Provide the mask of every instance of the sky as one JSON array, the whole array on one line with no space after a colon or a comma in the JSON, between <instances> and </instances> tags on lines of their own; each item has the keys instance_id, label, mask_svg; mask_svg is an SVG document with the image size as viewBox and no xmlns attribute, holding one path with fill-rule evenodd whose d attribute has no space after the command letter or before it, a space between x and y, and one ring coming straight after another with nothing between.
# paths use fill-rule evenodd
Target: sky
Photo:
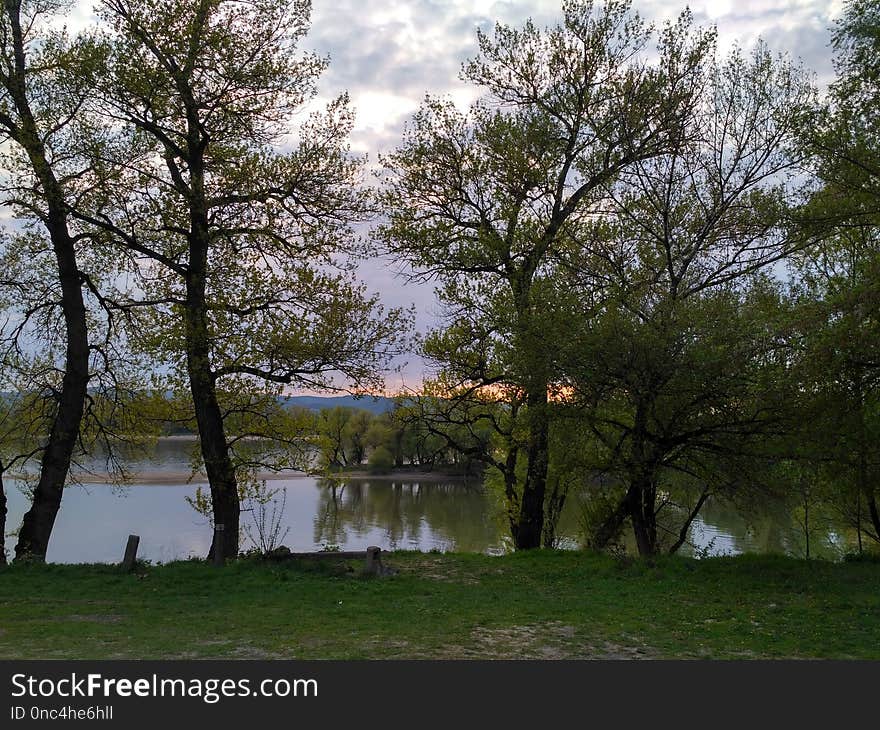
<instances>
[{"instance_id":1,"label":"sky","mask_svg":"<svg viewBox=\"0 0 880 730\"><path fill-rule=\"evenodd\" d=\"M465 107L474 97L474 90L457 78L462 62L476 53L475 29L491 30L496 22L518 26L530 17L541 27L554 24L561 18L560 0L540 0L496 2L480 0L313 0L312 30L302 45L330 57L330 65L323 78L323 93L348 90L359 114L352 140L354 149L371 154L394 147L405 120L416 110L425 93L448 95ZM831 78L832 68L828 47L830 26L841 5L840 0L698 0L689 3L697 24L717 26L721 51L736 42L747 48L761 36L774 50L791 54L817 72L820 83ZM633 8L647 19L659 23L677 16L689 4L670 0L634 0Z\"/></svg>"},{"instance_id":2,"label":"sky","mask_svg":"<svg viewBox=\"0 0 880 730\"><path fill-rule=\"evenodd\" d=\"M464 109L479 93L458 78L460 66L476 52L476 29L490 30L498 22L516 26L531 18L541 27L555 24L561 17L561 0L313 0L312 28L302 46L331 58L320 85L320 94L329 98L347 89L357 114L351 148L375 162L379 153L392 151L399 142L404 125L427 93L447 96ZM721 52L737 43L747 49L761 37L773 51L788 54L814 71L820 88L834 78L829 45L832 21L841 10L842 0L696 0L689 3L666 0L634 0L633 8L646 19L661 23L690 6L697 24L717 26ZM408 284L387 261L373 261L361 266L361 275L372 290L380 292L387 306L416 306L417 328L423 331L436 323L439 310L430 284ZM387 376L387 389L394 392L400 385L415 389L429 370L416 356L408 357L400 373Z\"/></svg>"},{"instance_id":3,"label":"sky","mask_svg":"<svg viewBox=\"0 0 880 730\"><path fill-rule=\"evenodd\" d=\"M518 26L530 17L541 27L555 24L561 17L561 0L313 0L312 29L300 46L331 59L319 85L318 105L347 90L357 115L351 139L352 150L366 156L375 165L379 154L392 151L399 142L404 125L426 94L447 96L463 109L480 93L457 78L462 63L476 52L476 28L489 31L498 22ZM747 49L760 37L776 52L789 54L815 72L820 89L834 77L829 46L832 22L841 10L842 0L693 0L689 4L698 25L716 25L722 53L735 43ZM418 330L424 331L437 322L439 310L431 284L407 284L389 261L375 260L363 263L359 273L372 291L379 291L386 306L416 306ZM416 355L397 362L402 372L387 375L386 390L393 393L402 387L417 388L428 369ZM633 9L648 20L661 23L678 15L689 3L672 0L633 0ZM86 24L94 1L80 0L76 10L78 20Z\"/></svg>"}]
</instances>

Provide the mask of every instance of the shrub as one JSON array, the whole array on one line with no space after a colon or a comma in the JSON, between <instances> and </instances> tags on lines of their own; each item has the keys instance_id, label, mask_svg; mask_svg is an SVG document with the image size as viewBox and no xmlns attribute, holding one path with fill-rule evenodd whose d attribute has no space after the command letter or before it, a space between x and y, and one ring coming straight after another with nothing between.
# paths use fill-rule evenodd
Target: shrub
<instances>
[{"instance_id":1,"label":"shrub","mask_svg":"<svg viewBox=\"0 0 880 730\"><path fill-rule=\"evenodd\" d=\"M378 446L370 455L368 462L370 472L376 474L381 474L388 473L392 468L394 464L394 458L390 451L384 446Z\"/></svg>"}]
</instances>

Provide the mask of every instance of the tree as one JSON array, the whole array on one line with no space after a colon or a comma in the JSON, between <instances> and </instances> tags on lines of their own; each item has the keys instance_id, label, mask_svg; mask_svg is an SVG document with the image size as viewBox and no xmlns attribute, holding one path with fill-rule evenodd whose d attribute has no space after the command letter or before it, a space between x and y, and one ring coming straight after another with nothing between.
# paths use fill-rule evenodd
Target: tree
<instances>
[{"instance_id":1,"label":"tree","mask_svg":"<svg viewBox=\"0 0 880 730\"><path fill-rule=\"evenodd\" d=\"M362 464L366 455L368 431L373 420L373 416L371 412L361 409L356 409L352 413L345 426L343 434L347 444L350 456L349 463L356 465Z\"/></svg>"},{"instance_id":2,"label":"tree","mask_svg":"<svg viewBox=\"0 0 880 730\"><path fill-rule=\"evenodd\" d=\"M665 548L675 553L686 541L688 528L708 499L729 496L760 484L774 452L769 447L770 439L788 428L786 390L779 385L785 369L775 295L758 287L756 291L724 289L665 305L643 318L621 307L610 305L573 344L570 402L578 420L585 421L597 443L590 472L617 484L610 499L607 488L599 490L608 510L596 523L590 542L598 549L619 533L621 522L629 520L640 555L653 555Z\"/></svg>"},{"instance_id":3,"label":"tree","mask_svg":"<svg viewBox=\"0 0 880 730\"><path fill-rule=\"evenodd\" d=\"M7 524L7 499L5 485L5 476L12 470L23 466L40 453L40 430L45 424L45 419L39 408L39 399L22 391L16 386L21 384L9 376L15 371L4 368L0 373L0 566L5 565L7 561L5 540Z\"/></svg>"},{"instance_id":4,"label":"tree","mask_svg":"<svg viewBox=\"0 0 880 730\"><path fill-rule=\"evenodd\" d=\"M480 413L488 393L513 399L524 433L522 447L507 444L511 458L496 461L506 472L510 505L519 512L511 527L517 549L540 547L548 467L550 415L549 391L559 376L555 355L570 322L570 303L554 279L554 267L561 250L590 215L608 183L633 164L665 152L681 124L698 80L692 72L710 45L711 33L692 32L687 16L658 39L659 60L650 63L641 56L654 32L629 10L629 2L611 0L599 8L588 2L564 2L562 23L543 32L529 20L521 30L498 24L492 38L478 31L479 55L463 67L462 78L481 87L487 94L464 115L451 103L428 97L408 129L402 146L386 160L387 184L384 200L391 221L379 233L388 250L413 266L416 276L437 280L439 296L447 311L447 325L426 338L423 353L440 367L447 396L472 401ZM515 476L520 458L526 466L521 481Z\"/></svg>"},{"instance_id":5,"label":"tree","mask_svg":"<svg viewBox=\"0 0 880 730\"><path fill-rule=\"evenodd\" d=\"M810 445L810 461L823 477L836 485L830 501L855 529L860 545L863 533L880 542L880 510L878 506L880 467L875 446L880 433L880 348L878 284L880 280L880 248L875 227L857 225L841 227L793 261L792 272L798 278L791 295L798 323L792 330L792 351L796 353L793 376L799 387L800 405L805 415L796 431L796 440Z\"/></svg>"},{"instance_id":6,"label":"tree","mask_svg":"<svg viewBox=\"0 0 880 730\"><path fill-rule=\"evenodd\" d=\"M319 412L317 423L318 442L321 464L325 468L336 469L346 466L349 462L345 447L345 434L348 421L352 415L352 410L341 406L330 409L323 409Z\"/></svg>"},{"instance_id":7,"label":"tree","mask_svg":"<svg viewBox=\"0 0 880 730\"><path fill-rule=\"evenodd\" d=\"M630 166L607 187L608 203L593 225L585 227L565 263L574 284L584 291L583 327L569 339L567 371L572 395L606 454L600 469L617 477L625 489L601 534L613 536L621 519L630 519L640 554L653 555L664 545L663 529L671 530L673 551L681 546L689 525L711 494L742 487L768 435L781 429L786 398L776 384L785 367L779 295L772 280L757 273L805 245L800 230L791 225L791 211L799 202L798 157L791 153L799 119L815 96L804 72L783 60L776 60L761 43L747 58L737 49L720 63L707 53L699 75L705 81L696 105L667 152ZM672 529L657 518L676 503L671 491L687 483L693 494L690 504L678 506L684 525Z\"/></svg>"},{"instance_id":8,"label":"tree","mask_svg":"<svg viewBox=\"0 0 880 730\"><path fill-rule=\"evenodd\" d=\"M71 231L69 187L80 172L74 161L80 111L90 90L73 70L100 62L101 48L85 36L71 41L64 32L52 28L61 3L24 0L8 0L3 6L0 27L0 139L4 144L3 165L8 174L3 183L4 202L32 225L30 234L8 236L5 241L3 287L21 296L12 306L3 335L14 358L24 342L40 340L33 327L35 320L52 321L53 326L43 330L47 357L38 362L45 378L35 386L51 395L51 408L44 411L47 435L39 450L30 456L40 458L40 476L33 491L32 505L24 516L16 548L16 558L44 560L85 412L94 342L90 344L87 303L82 290L88 281L79 260L83 238ZM13 276L10 258L29 263L24 278ZM36 271L42 275L34 290L29 282ZM49 236L47 244L37 226ZM33 300L36 292L43 293L39 301ZM60 322L53 319L57 313L60 308ZM52 332L57 325L62 335Z\"/></svg>"},{"instance_id":9,"label":"tree","mask_svg":"<svg viewBox=\"0 0 880 730\"><path fill-rule=\"evenodd\" d=\"M811 156L815 171L823 184L805 216L812 226L823 226L826 232L842 227L864 226L877 227L880 211L880 153L876 142L880 137L880 73L876 61L880 51L880 11L871 0L846 0L832 38L837 79L830 85L828 105L812 113L803 120L801 134L805 152Z\"/></svg>"},{"instance_id":10,"label":"tree","mask_svg":"<svg viewBox=\"0 0 880 730\"><path fill-rule=\"evenodd\" d=\"M833 38L837 79L830 87L828 105L802 124L802 145L821 184L802 213L803 224L822 242L797 261L794 269L801 283L794 293L807 326L800 330L801 359L799 371L814 408L820 413L819 421L836 435L832 443L818 429L805 429L812 440L818 439L836 473L838 505L856 528L861 546L863 507L873 530L866 534L880 538L877 465L874 455L878 431L878 378L880 374L880 356L875 347L880 310L877 293L880 282L880 250L877 234L880 217L880 102L880 72L876 60L880 51L880 12L874 3L863 0L849 0L839 17Z\"/></svg>"},{"instance_id":11,"label":"tree","mask_svg":"<svg viewBox=\"0 0 880 730\"><path fill-rule=\"evenodd\" d=\"M371 452L369 459L369 469L372 474L385 474L391 471L394 464L394 458L390 451L385 446L381 445Z\"/></svg>"},{"instance_id":12,"label":"tree","mask_svg":"<svg viewBox=\"0 0 880 730\"><path fill-rule=\"evenodd\" d=\"M180 383L188 385L210 488L214 522L225 526L223 554L238 553L240 497L231 446L247 436L274 437L272 424L247 433L228 433L232 420L246 414L253 429L283 386L297 385L320 389L339 388L341 378L362 391L381 385L380 369L397 352L408 317L399 311L382 312L375 296L368 296L336 255L355 252L348 225L368 214L357 186L359 162L348 154L345 141L353 119L344 94L293 131L289 119L312 97L325 60L295 50L308 28L309 3L259 0L245 4L224 0L177 1L160 5L144 0L104 0L99 10L112 29L108 63L91 76L97 108L107 118L105 129L119 130L115 140L94 147L92 190L80 200L76 214L83 223L109 236L127 260L137 286L115 305L140 317L139 347L171 366ZM279 151L282 141L289 142L289 151Z\"/></svg>"}]
</instances>

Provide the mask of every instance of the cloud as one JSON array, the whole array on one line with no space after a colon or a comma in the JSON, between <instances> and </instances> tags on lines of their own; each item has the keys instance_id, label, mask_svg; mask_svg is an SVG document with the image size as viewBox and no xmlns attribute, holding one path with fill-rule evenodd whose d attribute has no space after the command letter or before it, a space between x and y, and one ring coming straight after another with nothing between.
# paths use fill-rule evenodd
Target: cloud
<instances>
[{"instance_id":1,"label":"cloud","mask_svg":"<svg viewBox=\"0 0 880 730\"><path fill-rule=\"evenodd\" d=\"M748 48L761 37L773 51L791 56L816 73L818 82L823 86L833 79L833 68L829 45L833 21L840 9L835 3L823 2L816 0L792 0L785 2L774 0L737 0L733 2L716 3L711 1L693 5L696 17L710 20L718 27L720 45L723 50L735 44ZM728 6L723 13L713 13L712 8L719 5Z\"/></svg>"},{"instance_id":2,"label":"cloud","mask_svg":"<svg viewBox=\"0 0 880 730\"><path fill-rule=\"evenodd\" d=\"M463 62L476 53L476 28L488 31L498 22L518 26L531 17L539 27L555 24L561 16L561 3L554 0L337 0L314 0L312 30L303 45L332 59L321 84L322 93L330 97L347 89L358 112L352 139L353 150L368 154L374 163L378 153L391 151L400 141L403 126L427 93L449 96L464 107L479 94L457 77ZM716 25L722 51L736 43L748 49L761 36L774 51L788 54L816 72L821 85L831 80L833 72L828 46L833 18L840 10L840 0L691 0L690 6L698 23ZM365 263L360 272L372 290L379 291L389 307L415 303L419 328L423 330L439 323L439 310L431 284L406 284L384 260ZM659 23L675 18L687 5L663 0L644 0L633 5L644 18ZM404 372L405 381L411 386L419 380L426 366L412 356Z\"/></svg>"}]
</instances>

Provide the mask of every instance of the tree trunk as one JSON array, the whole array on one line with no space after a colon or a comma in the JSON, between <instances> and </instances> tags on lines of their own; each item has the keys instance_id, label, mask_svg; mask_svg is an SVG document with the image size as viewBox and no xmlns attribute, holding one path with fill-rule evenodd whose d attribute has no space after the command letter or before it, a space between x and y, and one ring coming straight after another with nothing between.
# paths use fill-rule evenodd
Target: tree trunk
<instances>
[{"instance_id":1,"label":"tree trunk","mask_svg":"<svg viewBox=\"0 0 880 730\"><path fill-rule=\"evenodd\" d=\"M547 506L543 531L543 547L549 549L554 549L557 545L557 530L559 522L565 503L567 495L567 488L561 487L561 480L557 477L554 482L553 487L547 500Z\"/></svg>"},{"instance_id":2,"label":"tree trunk","mask_svg":"<svg viewBox=\"0 0 880 730\"><path fill-rule=\"evenodd\" d=\"M32 506L24 516L16 549L16 559L45 560L49 540L60 505L83 415L89 377L89 348L85 308L81 286L81 278L76 259L74 244L68 232L63 196L43 156L42 148L34 134L27 148L36 172L43 186L49 210L46 223L55 254L67 343L63 378L58 398L58 405L42 457L40 477L34 492Z\"/></svg>"},{"instance_id":3,"label":"tree trunk","mask_svg":"<svg viewBox=\"0 0 880 730\"><path fill-rule=\"evenodd\" d=\"M653 500L648 504L644 490L640 490L643 498L637 504L632 506L630 514L637 546L640 556L647 557L656 555L658 551L657 541L656 518L653 512Z\"/></svg>"},{"instance_id":4,"label":"tree trunk","mask_svg":"<svg viewBox=\"0 0 880 730\"><path fill-rule=\"evenodd\" d=\"M61 288L61 305L65 324L66 348L63 379L57 398L57 408L42 457L40 478L34 491L32 506L24 516L16 549L16 559L45 560L49 540L61 501L82 419L89 376L89 350L86 314L74 244L67 226L67 207L63 192L47 159L43 134L39 131L29 103L26 84L27 68L19 6L7 4L5 10L10 26L14 56L14 69L7 78L6 88L19 118L20 124L10 131L12 137L26 152L45 201L46 211L45 223L56 259L58 282Z\"/></svg>"},{"instance_id":5,"label":"tree trunk","mask_svg":"<svg viewBox=\"0 0 880 730\"><path fill-rule=\"evenodd\" d=\"M857 491L856 527L857 533L858 554L862 555L863 551L862 532L861 509L861 491Z\"/></svg>"},{"instance_id":6,"label":"tree trunk","mask_svg":"<svg viewBox=\"0 0 880 730\"><path fill-rule=\"evenodd\" d=\"M677 552L686 541L689 528L698 515L703 505L708 498L710 493L707 486L702 492L694 507L688 515L680 530L678 538L674 544L670 547L669 552L670 555L676 554Z\"/></svg>"},{"instance_id":7,"label":"tree trunk","mask_svg":"<svg viewBox=\"0 0 880 730\"><path fill-rule=\"evenodd\" d=\"M3 475L4 467L0 464L0 566L6 565L7 562L5 548L6 521L7 513L7 500L5 492L5 486L3 480Z\"/></svg>"},{"instance_id":8,"label":"tree trunk","mask_svg":"<svg viewBox=\"0 0 880 730\"><path fill-rule=\"evenodd\" d=\"M629 513L639 553L643 557L656 555L658 551L655 503L656 503L656 487L654 461L650 458L647 440L647 406L643 403L638 403L636 410L632 435L632 445L633 468L628 495Z\"/></svg>"},{"instance_id":9,"label":"tree trunk","mask_svg":"<svg viewBox=\"0 0 880 730\"><path fill-rule=\"evenodd\" d=\"M629 513L639 554L644 557L656 555L659 551L655 506L656 502L656 485L652 474L646 469L638 472L634 477L628 491L628 499Z\"/></svg>"},{"instance_id":10,"label":"tree trunk","mask_svg":"<svg viewBox=\"0 0 880 730\"><path fill-rule=\"evenodd\" d=\"M809 512L809 497L805 492L804 505L804 525L805 547L805 556L808 561L811 557L810 550L810 530L809 521L810 517Z\"/></svg>"},{"instance_id":11,"label":"tree trunk","mask_svg":"<svg viewBox=\"0 0 880 730\"><path fill-rule=\"evenodd\" d=\"M547 389L545 384L541 389L532 392L527 399L527 417L529 421L529 434L527 448L527 471L522 493L520 514L515 537L516 550L540 548L544 521L544 506L549 456L549 429Z\"/></svg>"},{"instance_id":12,"label":"tree trunk","mask_svg":"<svg viewBox=\"0 0 880 730\"><path fill-rule=\"evenodd\" d=\"M217 397L215 381L210 361L210 348L204 278L190 275L187 282L186 333L187 367L200 441L200 446L210 487L214 525L223 525L223 553L226 558L238 557L239 546L240 506L236 475L229 453L222 413ZM208 558L214 558L213 543Z\"/></svg>"},{"instance_id":13,"label":"tree trunk","mask_svg":"<svg viewBox=\"0 0 880 730\"><path fill-rule=\"evenodd\" d=\"M199 109L190 95L185 95L187 123L187 164L190 175L190 187L181 189L181 193L189 202L188 263L186 275L186 302L184 308L185 343L187 367L200 441L200 446L210 487L214 526L223 525L223 558L237 558L239 549L240 503L235 470L230 457L223 416L217 397L216 380L211 361L212 332L210 327L207 300L208 263L211 239L205 181L205 151L208 141L202 137ZM208 559L215 559L215 546L213 540Z\"/></svg>"},{"instance_id":14,"label":"tree trunk","mask_svg":"<svg viewBox=\"0 0 880 730\"><path fill-rule=\"evenodd\" d=\"M506 511L510 533L515 546L516 542L520 507L520 502L517 487L516 467L518 458L518 447L512 440L509 441L503 471Z\"/></svg>"},{"instance_id":15,"label":"tree trunk","mask_svg":"<svg viewBox=\"0 0 880 730\"><path fill-rule=\"evenodd\" d=\"M599 551L603 550L607 547L611 540L617 537L622 528L622 525L628 514L629 510L629 495L627 494L620 502L616 509L605 519L590 538L588 545L591 549Z\"/></svg>"},{"instance_id":16,"label":"tree trunk","mask_svg":"<svg viewBox=\"0 0 880 730\"><path fill-rule=\"evenodd\" d=\"M859 427L859 433L858 448L859 452L858 483L857 487L860 494L864 494L875 535L880 541L880 515L873 487L870 482L868 474L868 457L869 441L867 428L865 420L865 408L861 377L857 376L855 381L856 395L858 405Z\"/></svg>"},{"instance_id":17,"label":"tree trunk","mask_svg":"<svg viewBox=\"0 0 880 730\"><path fill-rule=\"evenodd\" d=\"M45 560L49 540L60 505L83 415L89 377L89 350L85 309L73 243L68 234L63 215L50 215L50 234L55 252L62 292L61 300L67 340L66 357L57 410L42 458L40 477L34 492L32 505L24 516L16 548L16 559Z\"/></svg>"},{"instance_id":18,"label":"tree trunk","mask_svg":"<svg viewBox=\"0 0 880 730\"><path fill-rule=\"evenodd\" d=\"M866 495L866 499L869 513L875 534L880 541L880 511L878 508L876 497L874 493L869 491Z\"/></svg>"},{"instance_id":19,"label":"tree trunk","mask_svg":"<svg viewBox=\"0 0 880 730\"><path fill-rule=\"evenodd\" d=\"M392 442L394 466L401 469L404 465L403 444L403 432L401 431L394 434L392 438Z\"/></svg>"}]
</instances>

